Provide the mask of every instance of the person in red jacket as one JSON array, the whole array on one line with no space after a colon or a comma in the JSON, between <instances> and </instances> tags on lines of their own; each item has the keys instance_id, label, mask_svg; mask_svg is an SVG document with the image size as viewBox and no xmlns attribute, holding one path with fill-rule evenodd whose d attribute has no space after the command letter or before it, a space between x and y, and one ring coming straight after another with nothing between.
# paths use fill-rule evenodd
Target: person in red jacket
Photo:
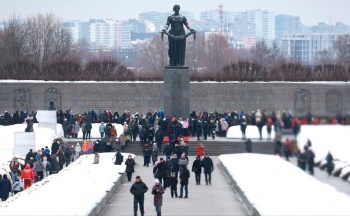
<instances>
[{"instance_id":1,"label":"person in red jacket","mask_svg":"<svg viewBox=\"0 0 350 216\"><path fill-rule=\"evenodd\" d=\"M24 182L24 190L30 187L32 183L34 180L34 173L32 169L31 169L29 164L27 163L25 167L22 171L21 176L21 178Z\"/></svg>"},{"instance_id":2,"label":"person in red jacket","mask_svg":"<svg viewBox=\"0 0 350 216\"><path fill-rule=\"evenodd\" d=\"M203 158L204 154L203 155L204 149L204 147L202 143L200 143L197 148L197 155L199 155L201 159Z\"/></svg>"}]
</instances>

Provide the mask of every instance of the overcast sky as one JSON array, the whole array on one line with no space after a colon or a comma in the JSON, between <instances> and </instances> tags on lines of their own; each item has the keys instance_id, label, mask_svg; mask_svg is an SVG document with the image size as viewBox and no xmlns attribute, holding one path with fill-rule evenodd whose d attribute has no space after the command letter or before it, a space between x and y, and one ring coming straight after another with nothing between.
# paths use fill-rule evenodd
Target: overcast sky
<instances>
[{"instance_id":1,"label":"overcast sky","mask_svg":"<svg viewBox=\"0 0 350 216\"><path fill-rule=\"evenodd\" d=\"M224 6L224 10L237 12L252 9L256 9L269 10L278 14L286 14L301 17L301 23L308 25L315 25L319 22L329 23L331 17L332 23L340 21L350 26L350 0L175 0L82 0L0 0L0 20L9 19L10 15L16 13L22 18L39 13L53 13L63 20L87 20L90 18L111 18L119 20L126 20L130 18L138 18L138 14L142 12L155 11L165 12L171 11L174 4L179 4L182 10L195 12L197 18L199 18L199 13L202 11L217 9L220 3Z\"/></svg>"}]
</instances>

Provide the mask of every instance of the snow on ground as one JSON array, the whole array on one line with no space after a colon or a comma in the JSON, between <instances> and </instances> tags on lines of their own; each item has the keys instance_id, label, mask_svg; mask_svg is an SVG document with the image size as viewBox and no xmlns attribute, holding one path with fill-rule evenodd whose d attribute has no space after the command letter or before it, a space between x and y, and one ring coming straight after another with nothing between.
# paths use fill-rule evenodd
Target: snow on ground
<instances>
[{"instance_id":1,"label":"snow on ground","mask_svg":"<svg viewBox=\"0 0 350 216\"><path fill-rule=\"evenodd\" d=\"M13 157L14 142L15 132L24 132L27 125L25 124L14 124L16 125L4 126L0 126L0 137L2 138L2 142L0 146L0 169L1 167L1 163L4 163L6 161L10 161ZM35 149L32 150L37 150L42 148L46 146L50 149L54 139L60 137L62 138L64 135L63 130L61 124L56 124L56 128L57 134L51 129L47 128L39 128L37 123L33 124L33 128L35 135ZM91 139L100 138L99 128L100 124L98 123L92 123ZM112 124L116 127L117 133L118 138L123 130L124 133L124 127L120 124ZM78 134L78 138L82 138L82 131L80 130ZM19 157L25 158L25 155L16 155ZM28 149L25 151L27 152L30 150Z\"/></svg>"},{"instance_id":2,"label":"snow on ground","mask_svg":"<svg viewBox=\"0 0 350 216\"><path fill-rule=\"evenodd\" d=\"M112 159L115 153L100 153L100 164L92 164L94 156L93 154L81 156L78 160L72 163L57 174L52 175L35 184L29 189L17 194L4 202L0 202L0 209L1 215L88 215L93 209L105 196L107 191L111 189L125 170L125 165L114 165ZM128 153L123 153L124 161L127 159Z\"/></svg>"},{"instance_id":3,"label":"snow on ground","mask_svg":"<svg viewBox=\"0 0 350 216\"><path fill-rule=\"evenodd\" d=\"M0 164L6 161L11 160L13 156L14 142L15 132L24 132L27 125L25 124L14 124L16 125L4 126L0 126L0 136L2 139L0 147ZM35 149L32 150L37 150L47 146L50 148L52 143L55 138L63 136L63 132L61 124L56 124L56 128L57 134L52 129L46 128L39 128L37 123L33 124L33 128L35 135ZM25 158L25 155L20 156Z\"/></svg>"},{"instance_id":4,"label":"snow on ground","mask_svg":"<svg viewBox=\"0 0 350 216\"><path fill-rule=\"evenodd\" d=\"M226 136L226 138L233 139L241 139L242 137L242 133L240 129L240 128L239 124L238 126L231 126L228 130ZM260 139L258 127L253 125L248 125L246 129L246 138L253 139ZM262 137L263 139L267 139L267 130L266 126L263 126L262 131ZM273 140L275 136L274 127L275 126L272 126L271 139Z\"/></svg>"},{"instance_id":5,"label":"snow on ground","mask_svg":"<svg viewBox=\"0 0 350 216\"><path fill-rule=\"evenodd\" d=\"M244 193L247 198L253 205L261 215L350 215L350 208L348 208L350 201L350 197L338 191L333 187L323 183L311 176L307 174L299 168L287 162L280 157L267 155L243 153L243 154L220 155L219 158L237 184Z\"/></svg>"},{"instance_id":6,"label":"snow on ground","mask_svg":"<svg viewBox=\"0 0 350 216\"><path fill-rule=\"evenodd\" d=\"M312 144L312 148L316 156L315 161L318 162L324 159L329 150L333 156L334 160L338 160L342 162L346 162L350 163L350 147L349 143L350 135L350 126L346 125L301 125L301 131L297 138L299 148L303 148L309 138Z\"/></svg>"}]
</instances>

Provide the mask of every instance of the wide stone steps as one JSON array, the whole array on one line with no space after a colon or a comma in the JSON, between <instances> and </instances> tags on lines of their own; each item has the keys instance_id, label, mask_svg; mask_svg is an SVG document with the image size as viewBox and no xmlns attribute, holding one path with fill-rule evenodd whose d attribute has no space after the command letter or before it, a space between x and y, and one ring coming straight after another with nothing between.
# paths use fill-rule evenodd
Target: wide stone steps
<instances>
[{"instance_id":1,"label":"wide stone steps","mask_svg":"<svg viewBox=\"0 0 350 216\"><path fill-rule=\"evenodd\" d=\"M244 140L229 140L223 141L208 140L204 141L188 141L189 147L189 156L197 156L197 147L199 143L203 143L204 147L204 152L210 154L208 155L217 156L223 154L227 154L242 153L246 152L245 147ZM269 154L273 154L274 148L274 143L270 142L257 140L255 141L253 140L252 148L252 152L254 153ZM134 141L130 143L127 146L124 151L138 155L142 155L142 149L140 141ZM75 145L78 142L74 141L67 140L69 144ZM164 147L162 144L162 151Z\"/></svg>"}]
</instances>

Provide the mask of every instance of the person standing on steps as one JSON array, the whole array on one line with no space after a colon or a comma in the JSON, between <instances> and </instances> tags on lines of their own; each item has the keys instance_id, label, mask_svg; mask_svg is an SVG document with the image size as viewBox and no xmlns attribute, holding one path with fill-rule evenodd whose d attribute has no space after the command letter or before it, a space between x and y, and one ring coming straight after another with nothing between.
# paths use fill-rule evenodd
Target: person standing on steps
<instances>
[{"instance_id":1,"label":"person standing on steps","mask_svg":"<svg viewBox=\"0 0 350 216\"><path fill-rule=\"evenodd\" d=\"M212 163L211 157L210 159L208 153L206 153L204 158L203 158L201 162L202 164L203 170L204 168L204 172L206 184L207 186L209 182L210 186L211 184L211 174L214 170L213 161Z\"/></svg>"},{"instance_id":2,"label":"person standing on steps","mask_svg":"<svg viewBox=\"0 0 350 216\"><path fill-rule=\"evenodd\" d=\"M180 172L180 177L179 175L180 181L180 186L181 184L180 191L180 196L177 198L183 198L183 189L185 189L185 194L184 198L188 198L188 184L190 176L190 173L186 166L184 166Z\"/></svg>"},{"instance_id":3,"label":"person standing on steps","mask_svg":"<svg viewBox=\"0 0 350 216\"><path fill-rule=\"evenodd\" d=\"M127 174L128 181L130 182L132 177L132 174L134 171L135 162L131 155L128 155L128 159L125 162L126 167L126 171L125 171Z\"/></svg>"},{"instance_id":4,"label":"person standing on steps","mask_svg":"<svg viewBox=\"0 0 350 216\"><path fill-rule=\"evenodd\" d=\"M134 216L137 216L138 206L139 204L140 208L141 216L144 216L144 195L148 190L148 188L145 183L143 183L141 178L139 177L141 176L136 176L136 178L135 183L131 186L130 191L134 196Z\"/></svg>"},{"instance_id":5,"label":"person standing on steps","mask_svg":"<svg viewBox=\"0 0 350 216\"><path fill-rule=\"evenodd\" d=\"M198 155L194 161L192 167L192 172L194 172L195 173L196 185L200 185L201 175L202 171L202 167L200 155Z\"/></svg>"},{"instance_id":6,"label":"person standing on steps","mask_svg":"<svg viewBox=\"0 0 350 216\"><path fill-rule=\"evenodd\" d=\"M152 189L152 193L154 196L154 204L157 215L157 216L161 216L161 208L163 199L164 189L160 183L161 182L157 179L155 179L155 184Z\"/></svg>"}]
</instances>

